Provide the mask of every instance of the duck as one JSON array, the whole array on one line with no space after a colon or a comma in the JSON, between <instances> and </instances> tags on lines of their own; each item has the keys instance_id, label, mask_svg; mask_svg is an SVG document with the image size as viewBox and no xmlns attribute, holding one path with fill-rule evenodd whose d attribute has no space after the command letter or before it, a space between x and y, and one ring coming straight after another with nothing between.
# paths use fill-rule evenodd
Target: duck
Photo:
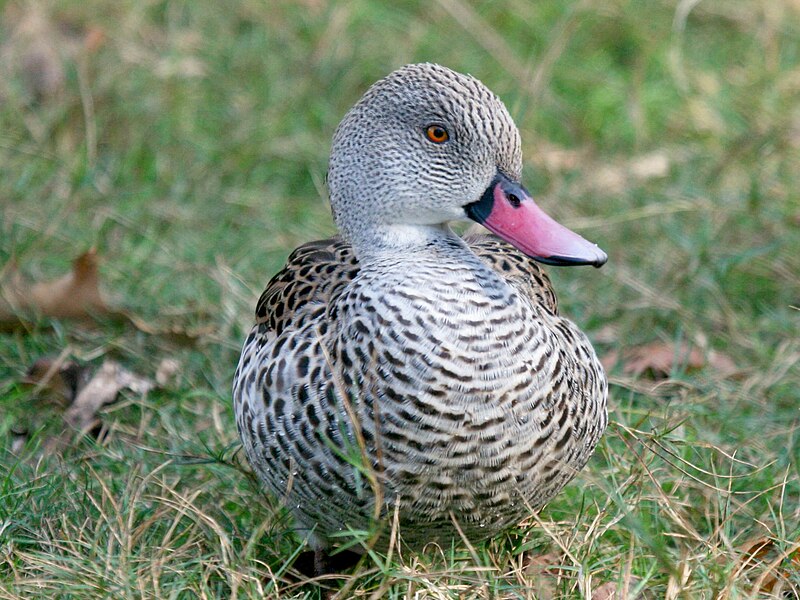
<instances>
[{"instance_id":1,"label":"duck","mask_svg":"<svg viewBox=\"0 0 800 600\"><path fill-rule=\"evenodd\" d=\"M559 311L552 285L542 266L604 265L608 256L597 246L546 215L521 183L522 151L520 133L502 100L477 79L433 63L405 65L372 85L344 117L333 135L327 179L330 205L339 236L300 245L270 281L257 303L255 324L246 339L233 380L233 410L245 457L267 492L287 506L297 532L315 554L315 568L322 573L332 550L349 537L369 532L370 548L387 549L391 542L419 551L428 544L477 543L519 524L554 497L586 465L607 426L607 377L587 336ZM453 231L451 223L470 220L483 227L462 238Z\"/></svg>"}]
</instances>

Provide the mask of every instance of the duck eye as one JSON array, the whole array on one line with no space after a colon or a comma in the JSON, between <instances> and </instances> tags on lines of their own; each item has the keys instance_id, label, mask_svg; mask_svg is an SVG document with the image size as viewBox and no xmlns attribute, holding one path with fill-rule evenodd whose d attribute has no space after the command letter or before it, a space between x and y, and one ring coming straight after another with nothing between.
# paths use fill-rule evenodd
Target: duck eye
<instances>
[{"instance_id":1,"label":"duck eye","mask_svg":"<svg viewBox=\"0 0 800 600\"><path fill-rule=\"evenodd\" d=\"M439 125L431 125L426 128L425 132L428 139L433 142L439 144L443 143L449 139L449 135L446 129Z\"/></svg>"}]
</instances>

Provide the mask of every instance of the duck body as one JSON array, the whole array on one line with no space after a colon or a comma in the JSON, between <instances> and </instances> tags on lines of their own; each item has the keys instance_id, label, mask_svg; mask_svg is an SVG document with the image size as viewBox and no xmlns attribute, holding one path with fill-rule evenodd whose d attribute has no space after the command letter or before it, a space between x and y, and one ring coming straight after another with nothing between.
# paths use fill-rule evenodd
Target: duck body
<instances>
[{"instance_id":1,"label":"duck body","mask_svg":"<svg viewBox=\"0 0 800 600\"><path fill-rule=\"evenodd\" d=\"M606 377L587 338L572 322L559 316L549 279L535 262L490 235L473 238L471 247L454 237L414 255L385 256L361 270L350 247L340 239L299 249L262 297L260 319L246 343L236 377L235 410L247 457L274 496L285 500L300 531L316 547L328 547L331 535L348 530L374 530L377 515L389 522L397 505L402 539L414 546L457 538L454 520L470 540L496 535L548 501L585 465L606 426ZM292 320L268 323L276 305L296 305ZM320 290L302 281L322 276L326 285ZM376 514L376 498L384 504Z\"/></svg>"},{"instance_id":2,"label":"duck body","mask_svg":"<svg viewBox=\"0 0 800 600\"><path fill-rule=\"evenodd\" d=\"M491 235L476 235L462 241L446 224L454 210L415 206L415 217L397 217L399 223L364 216L365 207L350 208L354 194L336 192L364 178L361 168L352 177L332 172L331 197L337 222L347 238L314 242L298 248L268 285L257 306L257 322L246 341L234 379L234 412L247 459L269 491L290 509L298 531L316 549L330 548L338 533L354 530L379 532L378 547L388 544L388 527L396 521L403 542L418 548L429 542L449 543L464 536L473 541L489 537L520 521L549 500L586 464L606 426L607 383L603 370L586 336L570 321L560 316L551 284L523 241L524 252ZM508 152L511 169L496 157L457 207L515 243L520 235L498 220L496 204L511 196L527 201L527 193L506 172L518 170L518 148ZM554 255L536 257L553 263L600 262L591 246L563 259L561 250L579 243L569 238ZM405 68L435 78L463 77L436 65L415 65ZM394 188L411 198L420 199L405 181ZM380 96L380 89L366 94L367 104ZM331 170L337 159L335 138Z\"/></svg>"}]
</instances>

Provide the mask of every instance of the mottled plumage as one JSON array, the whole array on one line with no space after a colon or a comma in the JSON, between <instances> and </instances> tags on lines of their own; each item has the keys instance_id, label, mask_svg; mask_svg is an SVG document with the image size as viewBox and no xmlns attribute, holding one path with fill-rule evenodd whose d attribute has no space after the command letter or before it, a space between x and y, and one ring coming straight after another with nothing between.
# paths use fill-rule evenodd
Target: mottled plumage
<instances>
[{"instance_id":1,"label":"mottled plumage","mask_svg":"<svg viewBox=\"0 0 800 600\"><path fill-rule=\"evenodd\" d=\"M606 426L607 381L588 339L572 322L560 316L548 277L532 259L493 235L474 235L463 241L445 225L468 215L505 236L507 217L531 199L518 183L522 165L518 132L501 101L476 80L435 65L409 65L373 86L343 120L333 141L329 181L334 216L345 238L312 242L296 249L259 299L256 324L246 341L234 380L234 411L247 458L270 492L286 502L300 531L317 550L329 547L336 532L385 525L397 510L402 539L416 548L433 539L445 543L459 536L453 521L470 539L482 539L513 525L554 496L586 463ZM571 233L550 252L533 254L544 262L602 264L603 253ZM448 143L432 143L423 132L433 122L449 132ZM506 238L528 249L527 243L515 229Z\"/></svg>"}]
</instances>

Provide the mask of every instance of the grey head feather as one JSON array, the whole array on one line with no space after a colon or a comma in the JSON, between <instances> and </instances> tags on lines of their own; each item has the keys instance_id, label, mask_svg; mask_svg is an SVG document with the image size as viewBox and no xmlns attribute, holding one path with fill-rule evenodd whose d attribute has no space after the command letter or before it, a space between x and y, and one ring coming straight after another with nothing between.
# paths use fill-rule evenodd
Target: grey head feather
<instances>
[{"instance_id":1,"label":"grey head feather","mask_svg":"<svg viewBox=\"0 0 800 600\"><path fill-rule=\"evenodd\" d=\"M431 63L405 65L373 85L343 119L334 135L328 173L331 206L337 226L359 255L380 246L383 234L395 226L439 226L453 220L465 218L463 206L477 200L490 183L498 169L515 178L520 177L522 166L521 142L517 128L502 101L477 79ZM433 124L444 126L450 138L443 144L432 143L425 135L426 128Z\"/></svg>"}]
</instances>

